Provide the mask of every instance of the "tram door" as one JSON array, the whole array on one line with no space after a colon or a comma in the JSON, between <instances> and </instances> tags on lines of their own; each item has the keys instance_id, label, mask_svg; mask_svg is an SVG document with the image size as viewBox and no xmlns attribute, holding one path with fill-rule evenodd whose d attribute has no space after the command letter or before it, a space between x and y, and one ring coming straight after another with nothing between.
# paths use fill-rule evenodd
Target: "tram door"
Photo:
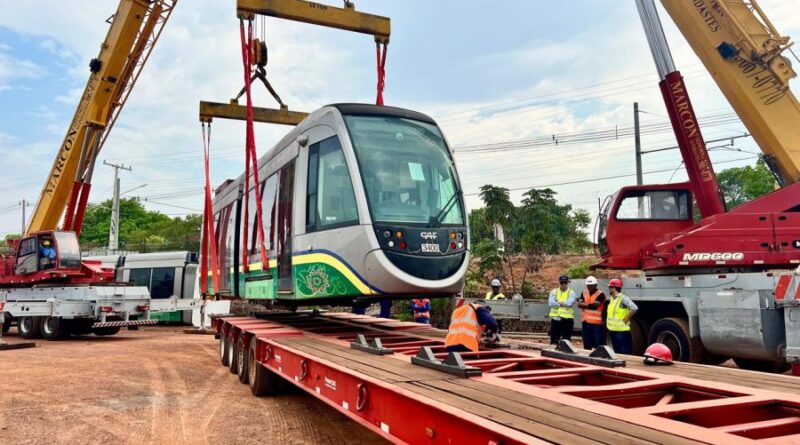
<instances>
[{"instance_id":1,"label":"tram door","mask_svg":"<svg viewBox=\"0 0 800 445\"><path fill-rule=\"evenodd\" d=\"M293 203L294 189L294 184L295 162L293 161L281 169L279 180L279 201L277 228L277 250L278 272L278 293L293 293L292 244Z\"/></svg>"}]
</instances>

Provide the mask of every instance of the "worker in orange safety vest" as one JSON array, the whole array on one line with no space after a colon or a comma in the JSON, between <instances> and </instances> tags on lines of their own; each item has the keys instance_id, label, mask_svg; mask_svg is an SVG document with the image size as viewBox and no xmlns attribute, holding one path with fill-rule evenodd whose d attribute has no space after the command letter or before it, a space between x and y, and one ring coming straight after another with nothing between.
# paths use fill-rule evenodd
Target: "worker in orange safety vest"
<instances>
[{"instance_id":1,"label":"worker in orange safety vest","mask_svg":"<svg viewBox=\"0 0 800 445\"><path fill-rule=\"evenodd\" d=\"M595 276L588 276L585 281L585 288L578 300L578 307L582 309L582 336L584 349L591 350L600 346L605 345L607 332L605 327L604 312L606 306L607 298L605 294L598 288L598 282Z\"/></svg>"},{"instance_id":2,"label":"worker in orange safety vest","mask_svg":"<svg viewBox=\"0 0 800 445\"><path fill-rule=\"evenodd\" d=\"M482 300L478 300L472 303L465 304L455 309L452 314L447 336L445 339L445 347L447 352L466 352L470 351L475 352L479 351L480 342L482 335L494 341L498 341L498 325L491 313Z\"/></svg>"}]
</instances>

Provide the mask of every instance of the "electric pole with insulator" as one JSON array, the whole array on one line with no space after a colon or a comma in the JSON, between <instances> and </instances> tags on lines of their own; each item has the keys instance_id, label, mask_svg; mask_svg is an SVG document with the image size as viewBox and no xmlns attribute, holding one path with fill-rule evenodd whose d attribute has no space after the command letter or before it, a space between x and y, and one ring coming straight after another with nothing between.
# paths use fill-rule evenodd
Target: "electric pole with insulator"
<instances>
[{"instance_id":1,"label":"electric pole with insulator","mask_svg":"<svg viewBox=\"0 0 800 445\"><path fill-rule=\"evenodd\" d=\"M110 163L104 160L103 164L114 168L114 175L113 194L111 214L111 221L109 231L108 251L111 252L118 250L119 232L119 211L120 189L120 180L118 176L120 170L132 171L132 167L127 167L122 164L116 164Z\"/></svg>"}]
</instances>

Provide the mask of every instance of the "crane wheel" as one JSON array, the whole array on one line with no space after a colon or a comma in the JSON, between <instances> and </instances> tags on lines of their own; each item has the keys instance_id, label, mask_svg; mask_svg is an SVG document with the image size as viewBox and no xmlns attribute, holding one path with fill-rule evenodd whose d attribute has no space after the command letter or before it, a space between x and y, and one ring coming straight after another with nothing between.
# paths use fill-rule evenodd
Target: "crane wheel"
<instances>
[{"instance_id":1,"label":"crane wheel","mask_svg":"<svg viewBox=\"0 0 800 445\"><path fill-rule=\"evenodd\" d=\"M9 315L5 315L4 320L5 320L1 328L4 335L8 333L10 329L11 325L11 316Z\"/></svg>"},{"instance_id":2,"label":"crane wheel","mask_svg":"<svg viewBox=\"0 0 800 445\"><path fill-rule=\"evenodd\" d=\"M228 368L231 373L236 374L238 367L238 357L236 345L237 343L233 331L231 331L226 342L226 354L228 358Z\"/></svg>"},{"instance_id":3,"label":"crane wheel","mask_svg":"<svg viewBox=\"0 0 800 445\"><path fill-rule=\"evenodd\" d=\"M237 372L239 380L242 384L247 384L249 375L248 369L249 349L246 344L244 335L240 335L236 344L237 366Z\"/></svg>"},{"instance_id":4,"label":"crane wheel","mask_svg":"<svg viewBox=\"0 0 800 445\"><path fill-rule=\"evenodd\" d=\"M688 321L680 318L664 318L655 322L650 330L648 338L648 344L659 343L665 344L671 351L675 360L685 362L700 363L704 360L705 350L699 338L690 337Z\"/></svg>"},{"instance_id":5,"label":"crane wheel","mask_svg":"<svg viewBox=\"0 0 800 445\"><path fill-rule=\"evenodd\" d=\"M41 317L36 317L27 316L23 317L18 317L18 330L19 334L22 338L29 339L34 339L39 337L41 333L40 329L41 321Z\"/></svg>"},{"instance_id":6,"label":"crane wheel","mask_svg":"<svg viewBox=\"0 0 800 445\"><path fill-rule=\"evenodd\" d=\"M92 331L96 336L111 336L115 335L119 333L121 329L121 327L105 327L103 328L93 328Z\"/></svg>"},{"instance_id":7,"label":"crane wheel","mask_svg":"<svg viewBox=\"0 0 800 445\"><path fill-rule=\"evenodd\" d=\"M69 322L59 317L44 317L40 324L41 337L46 340L61 340L69 337L70 333L68 323Z\"/></svg>"},{"instance_id":8,"label":"crane wheel","mask_svg":"<svg viewBox=\"0 0 800 445\"><path fill-rule=\"evenodd\" d=\"M786 360L770 361L762 361L749 359L733 358L734 361L737 367L748 370L770 373L782 373L787 371L792 367Z\"/></svg>"},{"instance_id":9,"label":"crane wheel","mask_svg":"<svg viewBox=\"0 0 800 445\"><path fill-rule=\"evenodd\" d=\"M281 378L271 370L259 363L256 356L257 352L257 342L254 338L250 343L248 350L247 369L248 381L251 392L254 396L260 397L277 394L281 387L280 382Z\"/></svg>"}]
</instances>

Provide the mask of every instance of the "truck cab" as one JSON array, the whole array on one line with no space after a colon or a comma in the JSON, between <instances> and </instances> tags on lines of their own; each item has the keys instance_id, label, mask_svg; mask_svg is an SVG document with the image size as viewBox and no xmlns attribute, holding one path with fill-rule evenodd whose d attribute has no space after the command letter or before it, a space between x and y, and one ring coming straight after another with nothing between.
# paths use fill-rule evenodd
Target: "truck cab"
<instances>
[{"instance_id":1,"label":"truck cab","mask_svg":"<svg viewBox=\"0 0 800 445\"><path fill-rule=\"evenodd\" d=\"M41 231L19 240L17 247L17 252L14 265L14 275L26 275L41 272L54 271L81 271L81 257L79 244L75 232L51 231Z\"/></svg>"}]
</instances>

